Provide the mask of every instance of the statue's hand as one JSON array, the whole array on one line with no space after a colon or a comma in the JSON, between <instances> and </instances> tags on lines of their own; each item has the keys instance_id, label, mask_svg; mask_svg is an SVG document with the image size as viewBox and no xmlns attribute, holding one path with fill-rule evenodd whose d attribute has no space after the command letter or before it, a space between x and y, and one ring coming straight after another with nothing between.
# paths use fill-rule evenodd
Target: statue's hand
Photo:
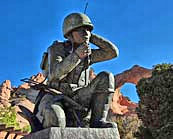
<instances>
[{"instance_id":1,"label":"statue's hand","mask_svg":"<svg viewBox=\"0 0 173 139\"><path fill-rule=\"evenodd\" d=\"M75 52L79 57L81 59L85 58L86 57L91 54L91 49L89 45L85 43L84 43L78 47Z\"/></svg>"}]
</instances>

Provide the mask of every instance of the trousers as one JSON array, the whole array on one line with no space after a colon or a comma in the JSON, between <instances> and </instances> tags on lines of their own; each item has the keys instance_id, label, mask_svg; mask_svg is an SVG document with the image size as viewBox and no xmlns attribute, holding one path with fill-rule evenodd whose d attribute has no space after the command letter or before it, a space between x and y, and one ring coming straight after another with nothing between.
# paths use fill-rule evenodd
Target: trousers
<instances>
[{"instance_id":1,"label":"trousers","mask_svg":"<svg viewBox=\"0 0 173 139\"><path fill-rule=\"evenodd\" d=\"M105 101L105 97L108 97L110 93L114 93L115 89L115 83L113 74L108 72L102 72L98 74L95 79L93 79L89 85L85 87L83 87L79 89L74 92L75 95L71 98L75 101L84 107L89 108L92 100L92 105L94 102L94 94L100 95L99 94L105 94L104 97L99 97L102 99L97 99L95 103L99 103L98 101L103 102L101 101ZM66 115L66 109L61 101L55 101L53 100L57 100L55 95L50 94L46 94L41 100L38 110L37 116L42 123L44 128L55 126L60 127L65 127L67 123L66 122L67 113Z\"/></svg>"}]
</instances>

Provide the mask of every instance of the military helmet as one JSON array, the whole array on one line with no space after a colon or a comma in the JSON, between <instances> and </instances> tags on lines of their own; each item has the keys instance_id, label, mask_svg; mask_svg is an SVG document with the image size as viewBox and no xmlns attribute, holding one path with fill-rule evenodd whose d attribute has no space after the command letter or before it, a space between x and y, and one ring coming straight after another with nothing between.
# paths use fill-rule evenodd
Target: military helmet
<instances>
[{"instance_id":1,"label":"military helmet","mask_svg":"<svg viewBox=\"0 0 173 139\"><path fill-rule=\"evenodd\" d=\"M67 35L73 30L79 27L86 26L88 26L92 31L93 29L93 23L92 25L91 21L88 16L82 13L73 13L69 15L64 19L63 26L63 34L66 39L67 37Z\"/></svg>"}]
</instances>

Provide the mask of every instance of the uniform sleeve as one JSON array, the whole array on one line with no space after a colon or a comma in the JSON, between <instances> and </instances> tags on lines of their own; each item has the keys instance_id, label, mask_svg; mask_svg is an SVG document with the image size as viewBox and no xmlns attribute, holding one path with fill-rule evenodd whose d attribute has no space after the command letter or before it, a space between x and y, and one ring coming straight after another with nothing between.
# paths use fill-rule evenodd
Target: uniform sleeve
<instances>
[{"instance_id":1,"label":"uniform sleeve","mask_svg":"<svg viewBox=\"0 0 173 139\"><path fill-rule=\"evenodd\" d=\"M92 34L90 40L90 42L100 48L98 49L92 49L91 60L91 64L94 63L103 61L111 59L117 57L119 55L119 51L117 47L111 42L100 36L95 34Z\"/></svg>"},{"instance_id":2,"label":"uniform sleeve","mask_svg":"<svg viewBox=\"0 0 173 139\"><path fill-rule=\"evenodd\" d=\"M80 62L81 61L77 54L75 53L73 53L69 54L66 58L65 56L65 52L63 48L64 47L58 46L52 46L48 48L48 56L49 72L48 79L49 81L56 80L60 80L67 76L67 74L71 72Z\"/></svg>"}]
</instances>

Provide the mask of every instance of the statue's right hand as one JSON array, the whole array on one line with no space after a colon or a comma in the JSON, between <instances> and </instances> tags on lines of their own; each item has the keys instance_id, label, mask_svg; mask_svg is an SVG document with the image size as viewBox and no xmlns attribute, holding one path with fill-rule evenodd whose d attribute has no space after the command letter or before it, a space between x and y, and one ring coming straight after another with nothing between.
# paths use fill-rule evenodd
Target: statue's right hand
<instances>
[{"instance_id":1,"label":"statue's right hand","mask_svg":"<svg viewBox=\"0 0 173 139\"><path fill-rule=\"evenodd\" d=\"M91 54L91 49L88 44L84 43L82 45L77 48L75 52L76 52L76 54L80 57L78 58L82 59Z\"/></svg>"}]
</instances>

